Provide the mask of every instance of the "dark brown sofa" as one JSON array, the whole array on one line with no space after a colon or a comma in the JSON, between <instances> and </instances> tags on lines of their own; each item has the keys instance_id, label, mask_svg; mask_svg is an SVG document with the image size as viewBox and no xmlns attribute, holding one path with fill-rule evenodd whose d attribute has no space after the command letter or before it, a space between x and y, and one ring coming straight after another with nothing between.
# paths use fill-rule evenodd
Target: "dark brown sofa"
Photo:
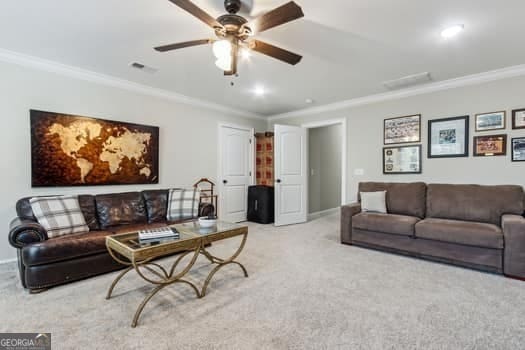
<instances>
[{"instance_id":1,"label":"dark brown sofa","mask_svg":"<svg viewBox=\"0 0 525 350\"><path fill-rule=\"evenodd\" d=\"M463 185L412 183L386 183L367 182L359 184L359 192L387 191L386 197L388 214L370 213L361 212L360 202L341 207L341 243L383 250L496 273L502 273L510 277L525 279L525 239L524 192L522 187L509 185L498 186Z\"/></svg>"},{"instance_id":2,"label":"dark brown sofa","mask_svg":"<svg viewBox=\"0 0 525 350\"><path fill-rule=\"evenodd\" d=\"M123 266L115 262L107 252L105 245L105 237L116 233L131 232L146 228L165 226L167 210L168 190L147 190L149 191L93 195L79 195L79 202L90 232L63 236L49 239L44 228L35 219L29 201L31 197L22 198L16 204L17 218L12 221L10 226L9 241L12 246L17 248L20 277L23 286L32 292L36 292L57 285L81 279L119 269ZM203 204L200 209L200 216L213 214L214 210L213 205Z\"/></svg>"}]
</instances>

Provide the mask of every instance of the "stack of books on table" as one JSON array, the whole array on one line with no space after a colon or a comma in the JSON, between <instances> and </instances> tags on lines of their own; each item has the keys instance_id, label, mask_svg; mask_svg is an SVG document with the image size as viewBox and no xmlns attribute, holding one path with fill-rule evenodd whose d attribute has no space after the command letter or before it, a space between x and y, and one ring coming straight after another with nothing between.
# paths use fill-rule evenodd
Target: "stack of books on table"
<instances>
[{"instance_id":1,"label":"stack of books on table","mask_svg":"<svg viewBox=\"0 0 525 350\"><path fill-rule=\"evenodd\" d=\"M156 228L138 231L138 235L140 240L147 240L167 238L180 238L179 232L174 228L169 227L165 226L167 227Z\"/></svg>"}]
</instances>

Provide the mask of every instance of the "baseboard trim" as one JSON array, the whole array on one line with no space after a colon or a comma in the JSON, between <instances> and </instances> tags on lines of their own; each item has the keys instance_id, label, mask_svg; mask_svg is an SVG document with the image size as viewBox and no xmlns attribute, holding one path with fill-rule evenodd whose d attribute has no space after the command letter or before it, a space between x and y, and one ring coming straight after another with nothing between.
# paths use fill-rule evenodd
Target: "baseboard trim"
<instances>
[{"instance_id":1,"label":"baseboard trim","mask_svg":"<svg viewBox=\"0 0 525 350\"><path fill-rule=\"evenodd\" d=\"M18 260L15 258L10 258L12 259L8 259L0 260L0 265L5 264L16 262Z\"/></svg>"},{"instance_id":2,"label":"baseboard trim","mask_svg":"<svg viewBox=\"0 0 525 350\"><path fill-rule=\"evenodd\" d=\"M309 221L315 219L325 216L329 215L338 211L339 209L339 207L335 207L337 208L333 208L321 211L308 214L308 219Z\"/></svg>"}]
</instances>

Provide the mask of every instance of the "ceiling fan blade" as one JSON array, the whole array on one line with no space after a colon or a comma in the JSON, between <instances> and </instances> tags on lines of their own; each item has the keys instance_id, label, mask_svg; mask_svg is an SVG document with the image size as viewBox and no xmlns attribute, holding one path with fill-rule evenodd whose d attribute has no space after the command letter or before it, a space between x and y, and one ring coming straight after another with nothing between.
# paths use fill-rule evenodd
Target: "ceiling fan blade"
<instances>
[{"instance_id":1,"label":"ceiling fan blade","mask_svg":"<svg viewBox=\"0 0 525 350\"><path fill-rule=\"evenodd\" d=\"M303 17L305 16L300 6L293 1L279 7L258 17L249 23L249 27L251 28L254 33L259 33L267 30Z\"/></svg>"},{"instance_id":2,"label":"ceiling fan blade","mask_svg":"<svg viewBox=\"0 0 525 350\"><path fill-rule=\"evenodd\" d=\"M208 44L213 42L213 40L209 39L205 39L201 40L197 40L178 43L160 46L154 48L156 51L163 52L179 49L189 47L203 45Z\"/></svg>"},{"instance_id":3,"label":"ceiling fan blade","mask_svg":"<svg viewBox=\"0 0 525 350\"><path fill-rule=\"evenodd\" d=\"M208 25L213 28L221 28L223 27L218 21L203 10L197 6L192 2L188 0L169 0L169 1L188 12L202 21Z\"/></svg>"},{"instance_id":4,"label":"ceiling fan blade","mask_svg":"<svg viewBox=\"0 0 525 350\"><path fill-rule=\"evenodd\" d=\"M253 40L249 42L249 47L253 50L258 52L272 57L279 60L283 61L292 65L298 64L303 57L294 53L278 47L272 45L258 40Z\"/></svg>"}]
</instances>

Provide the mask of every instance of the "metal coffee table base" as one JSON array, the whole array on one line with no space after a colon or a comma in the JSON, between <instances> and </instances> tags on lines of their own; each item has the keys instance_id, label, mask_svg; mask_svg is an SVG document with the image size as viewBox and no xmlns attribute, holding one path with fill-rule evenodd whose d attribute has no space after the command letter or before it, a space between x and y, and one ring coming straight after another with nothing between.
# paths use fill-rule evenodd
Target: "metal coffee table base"
<instances>
[{"instance_id":1,"label":"metal coffee table base","mask_svg":"<svg viewBox=\"0 0 525 350\"><path fill-rule=\"evenodd\" d=\"M195 291L197 298L201 298L205 296L208 287L214 275L223 267L230 264L235 264L241 267L245 277L249 277L246 268L240 263L234 260L239 256L243 249L248 235L244 233L240 246L232 256L227 259L222 259L214 256L200 244L178 256L168 271L160 264L151 261L156 258L151 258L141 261L125 261L118 257L112 249L108 249L109 254L118 262L128 267L117 276L112 283L105 298L110 299L115 287L122 278L130 271L135 270L140 277L151 284L156 286L144 299L138 307L131 323L131 327L135 328L142 312L147 303L161 290L165 287L177 283L181 283L189 285ZM201 290L193 283L182 278L191 270L200 254L207 258L213 264L218 264L214 268L208 275ZM182 259L190 254L194 254L185 268L180 272L174 275L176 269ZM153 279L146 276L142 270L147 270L159 279Z\"/></svg>"}]
</instances>

